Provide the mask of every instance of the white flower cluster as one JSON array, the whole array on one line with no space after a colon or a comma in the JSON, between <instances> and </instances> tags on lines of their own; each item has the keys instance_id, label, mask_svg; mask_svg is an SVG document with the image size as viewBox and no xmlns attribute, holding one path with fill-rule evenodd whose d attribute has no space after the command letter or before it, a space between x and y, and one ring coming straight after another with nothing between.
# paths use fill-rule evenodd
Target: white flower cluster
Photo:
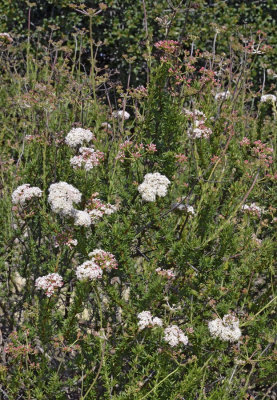
<instances>
[{"instance_id":1,"label":"white flower cluster","mask_svg":"<svg viewBox=\"0 0 277 400\"><path fill-rule=\"evenodd\" d=\"M42 196L42 192L40 188L36 187L31 187L30 184L24 184L20 186L12 193L12 202L13 204L17 204L24 205L26 202L34 197L40 197Z\"/></svg>"},{"instance_id":2,"label":"white flower cluster","mask_svg":"<svg viewBox=\"0 0 277 400\"><path fill-rule=\"evenodd\" d=\"M92 251L94 252L90 252L89 255L90 258L103 269L107 269L109 271L112 269L116 269L118 264L113 254L105 251L101 249L96 249Z\"/></svg>"},{"instance_id":3,"label":"white flower cluster","mask_svg":"<svg viewBox=\"0 0 277 400\"><path fill-rule=\"evenodd\" d=\"M193 112L189 110L185 109L184 110L184 111L188 118L191 122L191 125L188 130L188 137L193 138L191 139L203 138L208 139L212 133L211 129L206 126L205 123L207 118L206 117L204 113L196 109Z\"/></svg>"},{"instance_id":4,"label":"white flower cluster","mask_svg":"<svg viewBox=\"0 0 277 400\"><path fill-rule=\"evenodd\" d=\"M79 150L80 155L72 157L70 160L70 164L75 168L79 168L83 167L87 171L91 170L94 166L98 166L100 163L104 158L104 153L100 151L95 151L94 148L82 147Z\"/></svg>"},{"instance_id":5,"label":"white flower cluster","mask_svg":"<svg viewBox=\"0 0 277 400\"><path fill-rule=\"evenodd\" d=\"M160 268L156 268L156 270L154 271L156 271L158 275L165 277L169 279L173 279L177 276L176 275L173 269L170 269L166 270L162 269L159 267Z\"/></svg>"},{"instance_id":6,"label":"white flower cluster","mask_svg":"<svg viewBox=\"0 0 277 400\"><path fill-rule=\"evenodd\" d=\"M216 338L217 337L224 341L228 341L233 342L238 341L241 335L241 331L239 327L239 320L234 316L230 314L228 314L223 317L223 319L218 318L208 323L208 327L211 335Z\"/></svg>"},{"instance_id":7,"label":"white flower cluster","mask_svg":"<svg viewBox=\"0 0 277 400\"><path fill-rule=\"evenodd\" d=\"M52 211L61 215L66 216L73 217L75 225L79 226L83 226L87 227L91 225L91 219L89 214L86 210L84 211L78 210L74 208L74 203L80 203L82 195L78 189L71 185L65 182L61 182L50 185L49 190L48 203L49 201Z\"/></svg>"},{"instance_id":8,"label":"white flower cluster","mask_svg":"<svg viewBox=\"0 0 277 400\"><path fill-rule=\"evenodd\" d=\"M60 214L64 216L66 215L68 216L72 215L73 209L73 203L79 203L81 200L81 194L78 189L69 184L65 182L58 182L60 183L51 184L49 188L49 192L48 201L50 205L53 212Z\"/></svg>"},{"instance_id":9,"label":"white flower cluster","mask_svg":"<svg viewBox=\"0 0 277 400\"><path fill-rule=\"evenodd\" d=\"M262 103L269 102L275 103L276 101L276 96L271 94L269 94L261 96L261 101Z\"/></svg>"},{"instance_id":10,"label":"white flower cluster","mask_svg":"<svg viewBox=\"0 0 277 400\"><path fill-rule=\"evenodd\" d=\"M76 273L77 279L82 280L87 280L85 279L94 280L102 277L103 272L99 265L98 265L92 260L88 260L90 261L85 261L84 263L77 267Z\"/></svg>"},{"instance_id":11,"label":"white flower cluster","mask_svg":"<svg viewBox=\"0 0 277 400\"><path fill-rule=\"evenodd\" d=\"M63 287L63 282L62 278L59 274L55 273L52 273L45 276L40 277L36 279L35 285L37 289L41 289L46 291L46 296L49 297L54 294L54 290L59 287Z\"/></svg>"},{"instance_id":12,"label":"white flower cluster","mask_svg":"<svg viewBox=\"0 0 277 400\"><path fill-rule=\"evenodd\" d=\"M172 326L167 327L164 332L164 339L169 345L173 347L176 346L181 343L185 345L189 344L188 343L188 338L184 333L179 327L175 325L170 325Z\"/></svg>"},{"instance_id":13,"label":"white flower cluster","mask_svg":"<svg viewBox=\"0 0 277 400\"><path fill-rule=\"evenodd\" d=\"M167 193L167 189L170 182L166 176L159 174L161 173L155 172L157 173L149 173L144 176L144 180L143 183L138 186L138 190L141 195L142 195L142 199L149 202L153 202L156 200L156 196L164 197Z\"/></svg>"},{"instance_id":14,"label":"white flower cluster","mask_svg":"<svg viewBox=\"0 0 277 400\"><path fill-rule=\"evenodd\" d=\"M215 96L215 100L217 101L223 99L224 99L224 100L229 98L231 97L231 93L227 90L228 91L221 92L216 94Z\"/></svg>"},{"instance_id":15,"label":"white flower cluster","mask_svg":"<svg viewBox=\"0 0 277 400\"><path fill-rule=\"evenodd\" d=\"M138 321L139 330L142 330L146 328L147 327L152 327L157 326L161 327L163 324L162 320L160 318L156 317L153 318L153 317L150 311L142 311L142 312L138 314L139 323Z\"/></svg>"},{"instance_id":16,"label":"white flower cluster","mask_svg":"<svg viewBox=\"0 0 277 400\"><path fill-rule=\"evenodd\" d=\"M91 218L88 212L74 209L72 212L72 216L74 217L74 221L75 225L79 226L83 226L87 227L91 225Z\"/></svg>"},{"instance_id":17,"label":"white flower cluster","mask_svg":"<svg viewBox=\"0 0 277 400\"><path fill-rule=\"evenodd\" d=\"M84 141L88 142L94 139L95 138L93 134L90 130L88 130L81 128L74 128L70 130L65 139L65 143L69 146L71 147L75 147L79 145L82 145Z\"/></svg>"},{"instance_id":18,"label":"white flower cluster","mask_svg":"<svg viewBox=\"0 0 277 400\"><path fill-rule=\"evenodd\" d=\"M241 210L244 212L249 213L256 216L261 217L262 212L263 212L262 208L258 206L254 203L249 204L251 205L246 205L246 204L242 206Z\"/></svg>"},{"instance_id":19,"label":"white flower cluster","mask_svg":"<svg viewBox=\"0 0 277 400\"><path fill-rule=\"evenodd\" d=\"M112 114L113 117L120 119L128 120L130 118L130 114L126 111L120 110L118 111L114 111Z\"/></svg>"},{"instance_id":20,"label":"white flower cluster","mask_svg":"<svg viewBox=\"0 0 277 400\"><path fill-rule=\"evenodd\" d=\"M86 209L86 211L89 215L91 219L91 223L94 224L105 215L110 215L117 211L118 207L109 203L103 203L99 198L93 197L88 205ZM96 196L99 193L95 193Z\"/></svg>"}]
</instances>

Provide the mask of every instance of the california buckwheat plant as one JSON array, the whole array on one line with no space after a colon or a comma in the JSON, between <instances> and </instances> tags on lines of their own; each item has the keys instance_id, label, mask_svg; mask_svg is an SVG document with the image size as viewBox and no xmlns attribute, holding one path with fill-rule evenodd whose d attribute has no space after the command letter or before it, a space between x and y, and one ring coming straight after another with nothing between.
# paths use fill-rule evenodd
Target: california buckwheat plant
<instances>
[{"instance_id":1,"label":"california buckwheat plant","mask_svg":"<svg viewBox=\"0 0 277 400\"><path fill-rule=\"evenodd\" d=\"M261 2L146 0L139 2L109 0L105 2L40 0L36 2L4 1L0 21L0 114L1 124L0 191L0 348L0 399L10 400L276 400L276 314L276 277L277 171L276 167L277 139L276 81L277 77L275 20L276 2L269 0Z\"/></svg>"}]
</instances>

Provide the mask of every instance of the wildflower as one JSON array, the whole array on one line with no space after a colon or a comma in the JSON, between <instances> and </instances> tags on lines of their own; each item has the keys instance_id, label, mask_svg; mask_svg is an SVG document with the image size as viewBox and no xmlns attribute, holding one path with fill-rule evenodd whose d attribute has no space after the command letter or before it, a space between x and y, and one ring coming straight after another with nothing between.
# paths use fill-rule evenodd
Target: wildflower
<instances>
[{"instance_id":1,"label":"wildflower","mask_svg":"<svg viewBox=\"0 0 277 400\"><path fill-rule=\"evenodd\" d=\"M74 224L78 226L86 226L86 227L90 226L92 222L91 223L91 218L88 212L85 211L73 210L72 214L74 218Z\"/></svg>"},{"instance_id":2,"label":"wildflower","mask_svg":"<svg viewBox=\"0 0 277 400\"><path fill-rule=\"evenodd\" d=\"M163 324L162 320L160 318L156 317L153 318L153 317L150 311L142 311L142 312L138 314L139 323L138 321L139 330L142 330L146 328L147 327L162 326Z\"/></svg>"},{"instance_id":3,"label":"wildflower","mask_svg":"<svg viewBox=\"0 0 277 400\"><path fill-rule=\"evenodd\" d=\"M261 217L262 212L263 212L262 208L258 206L254 203L249 204L251 205L246 205L246 204L242 206L241 210L243 211L259 217Z\"/></svg>"},{"instance_id":4,"label":"wildflower","mask_svg":"<svg viewBox=\"0 0 277 400\"><path fill-rule=\"evenodd\" d=\"M250 144L250 140L246 137L245 137L239 142L240 146L249 146Z\"/></svg>"},{"instance_id":5,"label":"wildflower","mask_svg":"<svg viewBox=\"0 0 277 400\"><path fill-rule=\"evenodd\" d=\"M173 54L177 49L179 47L179 43L178 41L170 40L164 40L156 43L154 45L158 50L162 50L167 53Z\"/></svg>"},{"instance_id":6,"label":"wildflower","mask_svg":"<svg viewBox=\"0 0 277 400\"><path fill-rule=\"evenodd\" d=\"M101 122L101 127L105 129L110 129L113 127L107 122L103 122L102 124Z\"/></svg>"},{"instance_id":7,"label":"wildflower","mask_svg":"<svg viewBox=\"0 0 277 400\"><path fill-rule=\"evenodd\" d=\"M107 269L109 272L113 267L113 269L117 269L118 264L116 260L114 255L101 249L96 249L89 253L89 257L99 266L103 269Z\"/></svg>"},{"instance_id":8,"label":"wildflower","mask_svg":"<svg viewBox=\"0 0 277 400\"><path fill-rule=\"evenodd\" d=\"M46 291L46 297L50 297L54 294L54 290L59 287L63 287L63 282L62 278L59 274L55 273L52 273L45 276L40 277L36 279L35 285L37 289L41 289Z\"/></svg>"},{"instance_id":9,"label":"wildflower","mask_svg":"<svg viewBox=\"0 0 277 400\"><path fill-rule=\"evenodd\" d=\"M181 154L176 154L175 156L176 162L181 163L186 162L188 159L188 157L183 154L179 153Z\"/></svg>"},{"instance_id":10,"label":"wildflower","mask_svg":"<svg viewBox=\"0 0 277 400\"><path fill-rule=\"evenodd\" d=\"M184 333L179 327L175 325L170 325L172 326L167 327L164 332L164 340L172 347L174 347L181 343L182 343L185 345L189 344L188 343L188 338Z\"/></svg>"},{"instance_id":11,"label":"wildflower","mask_svg":"<svg viewBox=\"0 0 277 400\"><path fill-rule=\"evenodd\" d=\"M80 155L72 157L70 161L70 164L75 168L79 167L80 168L83 166L87 172L88 171L91 170L94 166L98 166L100 163L104 158L104 153L100 151L95 151L94 148L81 147L79 150Z\"/></svg>"},{"instance_id":12,"label":"wildflower","mask_svg":"<svg viewBox=\"0 0 277 400\"><path fill-rule=\"evenodd\" d=\"M151 143L152 144L147 144L146 147L146 151L150 152L148 153L153 153L157 151L156 146L155 144Z\"/></svg>"},{"instance_id":13,"label":"wildflower","mask_svg":"<svg viewBox=\"0 0 277 400\"><path fill-rule=\"evenodd\" d=\"M79 203L81 200L81 194L78 189L69 184L65 182L58 182L60 183L51 184L49 188L49 192L48 201L50 205L53 212L60 214L64 216L67 215L71 215L74 210L73 203Z\"/></svg>"},{"instance_id":14,"label":"wildflower","mask_svg":"<svg viewBox=\"0 0 277 400\"><path fill-rule=\"evenodd\" d=\"M73 248L71 247L76 247L78 243L77 239L71 239L71 238L64 244L67 246L71 249Z\"/></svg>"},{"instance_id":15,"label":"wildflower","mask_svg":"<svg viewBox=\"0 0 277 400\"><path fill-rule=\"evenodd\" d=\"M167 188L170 183L170 182L167 177L156 172L157 173L149 173L144 176L144 180L143 183L138 186L138 190L141 195L142 195L142 199L146 201L153 202L156 200L156 196L162 197L166 197L165 196L167 192Z\"/></svg>"},{"instance_id":16,"label":"wildflower","mask_svg":"<svg viewBox=\"0 0 277 400\"><path fill-rule=\"evenodd\" d=\"M85 211L90 215L91 221L93 224L95 223L105 215L110 215L117 211L118 207L109 203L104 203L100 200L101 199L94 197L98 195L98 193L94 193L96 194L93 194Z\"/></svg>"},{"instance_id":17,"label":"wildflower","mask_svg":"<svg viewBox=\"0 0 277 400\"><path fill-rule=\"evenodd\" d=\"M69 146L71 147L75 147L78 145L84 144L83 143L84 141L89 142L95 138L93 134L90 130L88 130L81 128L74 128L70 130L65 139L65 143Z\"/></svg>"},{"instance_id":18,"label":"wildflower","mask_svg":"<svg viewBox=\"0 0 277 400\"><path fill-rule=\"evenodd\" d=\"M1 40L8 41L10 43L14 42L13 41L13 40L9 33L5 32L1 33L0 34L0 42Z\"/></svg>"},{"instance_id":19,"label":"wildflower","mask_svg":"<svg viewBox=\"0 0 277 400\"><path fill-rule=\"evenodd\" d=\"M159 267L160 268L156 268L156 270L154 271L156 271L158 275L165 277L169 279L174 279L176 277L175 273L173 269L164 270Z\"/></svg>"},{"instance_id":20,"label":"wildflower","mask_svg":"<svg viewBox=\"0 0 277 400\"><path fill-rule=\"evenodd\" d=\"M188 133L188 137L193 138L191 139L199 138L203 138L208 139L212 133L211 129L209 128L205 125L206 119L207 119L205 114L199 110L195 109L194 111L189 111L191 110L184 109L184 112L189 120L191 121L191 125L189 128Z\"/></svg>"},{"instance_id":21,"label":"wildflower","mask_svg":"<svg viewBox=\"0 0 277 400\"><path fill-rule=\"evenodd\" d=\"M42 192L40 188L36 187L31 187L30 184L24 184L20 186L12 193L12 203L15 204L19 204L23 206L26 202L34 197L40 197L42 196Z\"/></svg>"},{"instance_id":22,"label":"wildflower","mask_svg":"<svg viewBox=\"0 0 277 400\"><path fill-rule=\"evenodd\" d=\"M228 91L221 92L216 94L215 96L215 100L227 99L231 97L231 93L227 90Z\"/></svg>"},{"instance_id":23,"label":"wildflower","mask_svg":"<svg viewBox=\"0 0 277 400\"><path fill-rule=\"evenodd\" d=\"M130 118L130 114L126 111L120 110L118 111L114 111L112 114L113 117L120 119L128 120Z\"/></svg>"},{"instance_id":24,"label":"wildflower","mask_svg":"<svg viewBox=\"0 0 277 400\"><path fill-rule=\"evenodd\" d=\"M76 272L77 279L82 280L87 280L85 279L94 280L102 277L103 272L102 270L93 260L89 260L78 266Z\"/></svg>"},{"instance_id":25,"label":"wildflower","mask_svg":"<svg viewBox=\"0 0 277 400\"><path fill-rule=\"evenodd\" d=\"M276 101L276 96L272 94L268 94L266 95L262 95L261 97L261 101L262 103L269 102L275 103Z\"/></svg>"},{"instance_id":26,"label":"wildflower","mask_svg":"<svg viewBox=\"0 0 277 400\"><path fill-rule=\"evenodd\" d=\"M223 317L223 319L218 318L212 321L209 321L208 326L211 336L220 338L220 340L233 342L238 341L241 336L241 331L239 327L239 320L234 316L230 314L228 314Z\"/></svg>"}]
</instances>

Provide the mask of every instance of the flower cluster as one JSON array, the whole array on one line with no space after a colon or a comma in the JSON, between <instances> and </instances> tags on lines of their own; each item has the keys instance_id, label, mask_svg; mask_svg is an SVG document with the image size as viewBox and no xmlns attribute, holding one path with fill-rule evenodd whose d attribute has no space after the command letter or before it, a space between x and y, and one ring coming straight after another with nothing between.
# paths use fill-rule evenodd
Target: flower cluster
<instances>
[{"instance_id":1,"label":"flower cluster","mask_svg":"<svg viewBox=\"0 0 277 400\"><path fill-rule=\"evenodd\" d=\"M82 194L73 186L65 182L60 182L50 185L49 192L48 201L50 204L52 211L61 215L62 216L66 216L73 217L75 225L80 226L85 226L87 227L91 225L91 219L89 214L86 210L82 211L75 209L73 205L75 203L80 203Z\"/></svg>"},{"instance_id":2,"label":"flower cluster","mask_svg":"<svg viewBox=\"0 0 277 400\"><path fill-rule=\"evenodd\" d=\"M218 93L215 95L215 99L216 101L221 100L229 99L231 96L231 94L228 90L223 92Z\"/></svg>"},{"instance_id":3,"label":"flower cluster","mask_svg":"<svg viewBox=\"0 0 277 400\"><path fill-rule=\"evenodd\" d=\"M90 252L89 255L90 258L103 269L107 269L109 271L112 269L117 269L118 264L113 254L105 251L101 249L96 249L92 251L94 252Z\"/></svg>"},{"instance_id":4,"label":"flower cluster","mask_svg":"<svg viewBox=\"0 0 277 400\"><path fill-rule=\"evenodd\" d=\"M85 279L94 280L102 277L103 272L99 265L94 262L93 260L89 260L78 266L76 272L77 279L82 280L87 280Z\"/></svg>"},{"instance_id":5,"label":"flower cluster","mask_svg":"<svg viewBox=\"0 0 277 400\"><path fill-rule=\"evenodd\" d=\"M69 184L65 182L58 182L60 183L51 184L49 188L49 192L48 201L50 205L53 212L60 214L64 216L71 216L74 209L72 204L76 203L78 204L81 200L81 194L78 189Z\"/></svg>"},{"instance_id":6,"label":"flower cluster","mask_svg":"<svg viewBox=\"0 0 277 400\"><path fill-rule=\"evenodd\" d=\"M127 120L130 118L130 114L126 111L120 110L116 111L115 110L112 114L113 117L115 118Z\"/></svg>"},{"instance_id":7,"label":"flower cluster","mask_svg":"<svg viewBox=\"0 0 277 400\"><path fill-rule=\"evenodd\" d=\"M139 320L138 324L139 330L142 330L146 328L147 327L151 327L157 326L161 327L163 324L162 320L160 318L156 317L153 318L153 317L150 311L143 311L137 315Z\"/></svg>"},{"instance_id":8,"label":"flower cluster","mask_svg":"<svg viewBox=\"0 0 277 400\"><path fill-rule=\"evenodd\" d=\"M179 46L179 42L178 41L170 40L164 40L156 43L154 45L158 50L162 50L167 53L173 54L177 50Z\"/></svg>"},{"instance_id":9,"label":"flower cluster","mask_svg":"<svg viewBox=\"0 0 277 400\"><path fill-rule=\"evenodd\" d=\"M249 213L256 216L261 217L262 212L263 212L262 208L258 206L254 203L249 204L251 205L246 205L246 204L242 206L241 210L244 212Z\"/></svg>"},{"instance_id":10,"label":"flower cluster","mask_svg":"<svg viewBox=\"0 0 277 400\"><path fill-rule=\"evenodd\" d=\"M12 203L15 204L19 204L23 206L26 202L34 197L40 197L42 196L42 192L40 188L36 187L31 187L30 184L24 184L20 186L12 193Z\"/></svg>"},{"instance_id":11,"label":"flower cluster","mask_svg":"<svg viewBox=\"0 0 277 400\"><path fill-rule=\"evenodd\" d=\"M179 153L181 154L175 154L176 163L177 162L181 164L187 162L188 158L185 154Z\"/></svg>"},{"instance_id":12,"label":"flower cluster","mask_svg":"<svg viewBox=\"0 0 277 400\"><path fill-rule=\"evenodd\" d=\"M94 148L81 147L79 150L80 155L72 157L70 161L70 163L73 167L74 168L79 168L83 167L87 171L91 170L94 166L98 166L100 163L104 158L104 153L100 151L95 151Z\"/></svg>"},{"instance_id":13,"label":"flower cluster","mask_svg":"<svg viewBox=\"0 0 277 400\"><path fill-rule=\"evenodd\" d=\"M54 238L54 247L66 246L70 248L71 249L76 246L77 246L78 242L77 239L73 239L69 231L65 229L64 232L60 233L57 234Z\"/></svg>"},{"instance_id":14,"label":"flower cluster","mask_svg":"<svg viewBox=\"0 0 277 400\"><path fill-rule=\"evenodd\" d=\"M162 269L159 267L160 268L156 268L156 270L154 271L156 271L158 275L165 277L168 279L174 279L176 277L175 273L173 269L170 269L166 270Z\"/></svg>"},{"instance_id":15,"label":"flower cluster","mask_svg":"<svg viewBox=\"0 0 277 400\"><path fill-rule=\"evenodd\" d=\"M164 332L164 340L172 347L174 347L181 343L185 345L189 344L188 343L188 338L180 328L176 325L172 325L168 327L167 327Z\"/></svg>"},{"instance_id":16,"label":"flower cluster","mask_svg":"<svg viewBox=\"0 0 277 400\"><path fill-rule=\"evenodd\" d=\"M59 274L55 273L52 273L45 276L40 277L36 279L35 286L39 289L46 291L46 295L47 297L51 297L54 293L55 289L56 289L63 286L63 282L62 278Z\"/></svg>"},{"instance_id":17,"label":"flower cluster","mask_svg":"<svg viewBox=\"0 0 277 400\"><path fill-rule=\"evenodd\" d=\"M1 40L8 41L6 42L12 43L13 41L13 40L9 33L5 32L1 33L0 34L0 42L2 45Z\"/></svg>"},{"instance_id":18,"label":"flower cluster","mask_svg":"<svg viewBox=\"0 0 277 400\"><path fill-rule=\"evenodd\" d=\"M166 176L159 174L161 173L155 172L157 173L149 173L144 176L144 180L143 183L138 186L138 190L141 195L142 195L142 199L149 202L153 202L156 200L156 196L163 197L165 197L167 193L167 189L170 183L170 182Z\"/></svg>"},{"instance_id":19,"label":"flower cluster","mask_svg":"<svg viewBox=\"0 0 277 400\"><path fill-rule=\"evenodd\" d=\"M124 141L126 142L120 144L119 149L120 149L116 157L115 158L123 163L125 159L129 159L130 160L134 159L135 160L143 156L145 152L151 154L155 153L157 151L156 146L156 145L152 143L150 144L144 145L143 143L137 144L132 141L128 140Z\"/></svg>"},{"instance_id":20,"label":"flower cluster","mask_svg":"<svg viewBox=\"0 0 277 400\"><path fill-rule=\"evenodd\" d=\"M185 109L184 110L184 111L187 117L191 123L191 125L188 130L188 137L193 138L191 139L202 138L208 139L212 133L211 129L206 126L205 123L207 118L206 117L204 113L196 109L193 112L189 110Z\"/></svg>"},{"instance_id":21,"label":"flower cluster","mask_svg":"<svg viewBox=\"0 0 277 400\"><path fill-rule=\"evenodd\" d=\"M261 102L264 103L269 102L276 103L276 96L272 94L269 94L261 96Z\"/></svg>"},{"instance_id":22,"label":"flower cluster","mask_svg":"<svg viewBox=\"0 0 277 400\"><path fill-rule=\"evenodd\" d=\"M118 207L109 203L103 203L100 199L96 197L99 193L95 192L91 197L91 198L88 203L86 208L86 212L88 213L91 219L91 223L93 224L95 223L99 220L105 215L110 215L117 211Z\"/></svg>"},{"instance_id":23,"label":"flower cluster","mask_svg":"<svg viewBox=\"0 0 277 400\"><path fill-rule=\"evenodd\" d=\"M239 142L240 146L249 146L250 145L250 141L247 137L243 137L243 139Z\"/></svg>"},{"instance_id":24,"label":"flower cluster","mask_svg":"<svg viewBox=\"0 0 277 400\"><path fill-rule=\"evenodd\" d=\"M72 209L72 217L73 215L75 222L74 220L75 225L79 226L83 226L87 227L91 225L91 218L88 212L79 210Z\"/></svg>"},{"instance_id":25,"label":"flower cluster","mask_svg":"<svg viewBox=\"0 0 277 400\"><path fill-rule=\"evenodd\" d=\"M139 100L140 99L148 96L148 89L141 85L136 88L130 90L129 92L131 97L132 97Z\"/></svg>"},{"instance_id":26,"label":"flower cluster","mask_svg":"<svg viewBox=\"0 0 277 400\"><path fill-rule=\"evenodd\" d=\"M95 138L92 132L89 130L81 128L74 128L70 130L65 139L65 143L69 146L71 147L75 147L79 145L82 145L84 141L89 142Z\"/></svg>"},{"instance_id":27,"label":"flower cluster","mask_svg":"<svg viewBox=\"0 0 277 400\"><path fill-rule=\"evenodd\" d=\"M217 337L224 341L228 341L233 342L238 341L241 335L241 331L239 327L239 320L234 316L230 314L228 314L223 317L223 319L218 318L208 323L208 327L211 335L216 338Z\"/></svg>"},{"instance_id":28,"label":"flower cluster","mask_svg":"<svg viewBox=\"0 0 277 400\"><path fill-rule=\"evenodd\" d=\"M254 142L254 146L255 145L252 149L252 154L257 157L261 165L266 167L267 169L273 163L272 152L273 154L273 149L272 147L268 147L267 144L263 143L259 140L258 140Z\"/></svg>"}]
</instances>

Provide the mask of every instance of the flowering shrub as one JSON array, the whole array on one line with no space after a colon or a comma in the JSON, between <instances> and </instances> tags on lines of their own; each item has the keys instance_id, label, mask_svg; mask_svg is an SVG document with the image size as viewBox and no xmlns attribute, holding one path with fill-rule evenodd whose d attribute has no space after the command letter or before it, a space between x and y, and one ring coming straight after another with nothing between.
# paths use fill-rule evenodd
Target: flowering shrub
<instances>
[{"instance_id":1,"label":"flowering shrub","mask_svg":"<svg viewBox=\"0 0 277 400\"><path fill-rule=\"evenodd\" d=\"M43 57L36 57L30 45L22 50L17 41L2 35L5 41L1 64L4 79L0 95L2 114L1 196L0 201L1 219L0 344L3 348L0 394L6 399L115 399L190 399L269 399L275 386L274 363L274 308L276 301L274 282L274 264L276 237L276 109L275 86L268 83L255 57L262 57L264 64L270 52L259 32L248 39L235 33L229 40L229 55L217 48L217 36L223 32L217 27L211 49L200 50L194 37L169 39L168 32L158 41L149 30L142 46L146 46L144 69L147 76L143 87L132 81L132 59L128 59L130 74L126 87L114 76L115 72L96 62L101 44L93 40L93 23L106 7L101 2L98 10L87 8L83 2L75 10L90 20L90 69L82 63L81 44L76 37L75 52L51 39ZM174 21L161 16L156 20L168 30ZM84 40L87 33L84 29L81 33Z\"/></svg>"}]
</instances>

